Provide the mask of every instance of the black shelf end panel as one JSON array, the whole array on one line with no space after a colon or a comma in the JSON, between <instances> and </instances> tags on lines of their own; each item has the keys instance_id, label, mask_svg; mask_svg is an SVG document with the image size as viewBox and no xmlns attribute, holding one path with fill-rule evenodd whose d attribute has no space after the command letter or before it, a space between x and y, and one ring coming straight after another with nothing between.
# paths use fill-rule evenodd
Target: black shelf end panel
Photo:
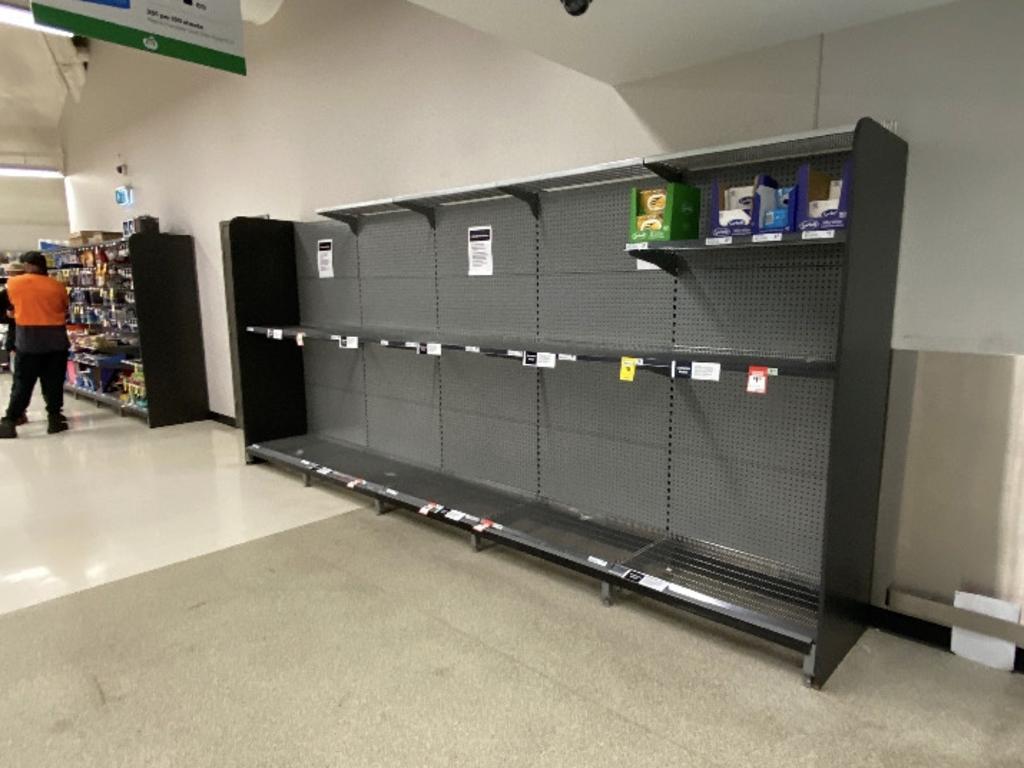
<instances>
[{"instance_id":1,"label":"black shelf end panel","mask_svg":"<svg viewBox=\"0 0 1024 768\"><path fill-rule=\"evenodd\" d=\"M360 447L307 435L248 445L247 454L397 506L411 509L435 521L479 535L483 539L512 548L654 600L751 633L806 654L815 641L816 588L762 564L715 547L666 538L663 532L639 529L598 518L494 486L471 482L431 469L421 468Z\"/></svg>"},{"instance_id":2,"label":"black shelf end panel","mask_svg":"<svg viewBox=\"0 0 1024 768\"><path fill-rule=\"evenodd\" d=\"M838 364L843 374L836 380L822 558L819 636L814 655L813 684L822 685L868 626L891 359L891 342L908 151L906 142L870 118L859 121L855 133L849 239L845 279L846 286Z\"/></svg>"},{"instance_id":3,"label":"black shelf end panel","mask_svg":"<svg viewBox=\"0 0 1024 768\"><path fill-rule=\"evenodd\" d=\"M150 427L162 427L207 419L209 412L206 370L193 238L189 236L157 233L131 235L128 241L135 291L141 349L144 362L149 408Z\"/></svg>"},{"instance_id":4,"label":"black shelf end panel","mask_svg":"<svg viewBox=\"0 0 1024 768\"><path fill-rule=\"evenodd\" d=\"M686 258L713 254L720 251L748 250L758 253L782 246L806 246L808 255L813 255L816 249L812 246L843 244L847 242L847 231L830 229L799 232L773 232L744 236L711 237L692 240L628 243L625 248L628 255L634 258L649 262L672 275L677 275L684 269Z\"/></svg>"},{"instance_id":5,"label":"black shelf end panel","mask_svg":"<svg viewBox=\"0 0 1024 768\"><path fill-rule=\"evenodd\" d=\"M297 326L300 321L295 235L294 222L257 218L235 218L227 226L227 246L224 250L225 277L229 287L228 305L236 402L236 416L247 444L306 433L306 404L302 350L295 344L269 345L244 330L256 323L269 323L279 326Z\"/></svg>"}]
</instances>

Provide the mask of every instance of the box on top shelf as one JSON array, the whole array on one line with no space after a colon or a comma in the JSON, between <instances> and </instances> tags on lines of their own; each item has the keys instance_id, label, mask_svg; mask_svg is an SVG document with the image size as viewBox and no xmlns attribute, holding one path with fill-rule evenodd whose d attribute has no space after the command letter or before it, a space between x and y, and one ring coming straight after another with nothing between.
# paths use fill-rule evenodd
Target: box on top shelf
<instances>
[{"instance_id":1,"label":"box on top shelf","mask_svg":"<svg viewBox=\"0 0 1024 768\"><path fill-rule=\"evenodd\" d=\"M841 176L837 179L826 173L814 171L809 163L803 165L798 169L797 184L800 191L797 214L797 226L800 231L817 230L844 229L847 225L852 174L851 162L847 160L842 167Z\"/></svg>"},{"instance_id":2,"label":"box on top shelf","mask_svg":"<svg viewBox=\"0 0 1024 768\"><path fill-rule=\"evenodd\" d=\"M104 242L121 238L122 232L110 232L94 230L85 230L83 231L71 233L69 240L69 245L73 247Z\"/></svg>"},{"instance_id":3,"label":"box on top shelf","mask_svg":"<svg viewBox=\"0 0 1024 768\"><path fill-rule=\"evenodd\" d=\"M631 193L631 213L630 242L638 242L695 239L699 236L700 202L700 189L680 183L667 183L662 186L650 188L634 188Z\"/></svg>"},{"instance_id":4,"label":"box on top shelf","mask_svg":"<svg viewBox=\"0 0 1024 768\"><path fill-rule=\"evenodd\" d=\"M765 174L755 176L751 185L726 187L716 180L712 184L710 192L710 205L708 213L708 234L713 237L750 235L765 231L794 231L796 222L796 204L799 191L794 187L782 186L773 178Z\"/></svg>"}]
</instances>

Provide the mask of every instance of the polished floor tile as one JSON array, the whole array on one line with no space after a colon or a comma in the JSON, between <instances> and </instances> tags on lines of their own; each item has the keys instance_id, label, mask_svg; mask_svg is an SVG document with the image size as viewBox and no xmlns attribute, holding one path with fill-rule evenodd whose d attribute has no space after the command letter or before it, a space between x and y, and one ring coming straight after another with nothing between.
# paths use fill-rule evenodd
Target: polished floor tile
<instances>
[{"instance_id":1,"label":"polished floor tile","mask_svg":"<svg viewBox=\"0 0 1024 768\"><path fill-rule=\"evenodd\" d=\"M240 432L210 421L150 431L142 422L68 397L67 410L73 430L60 436L46 436L42 401L37 394L30 412L31 423L19 430L19 439L0 442L0 613L6 612L296 527L356 508L364 502L318 488L305 489L296 477L270 469L244 465ZM0 377L0 395L5 406L11 377Z\"/></svg>"}]
</instances>

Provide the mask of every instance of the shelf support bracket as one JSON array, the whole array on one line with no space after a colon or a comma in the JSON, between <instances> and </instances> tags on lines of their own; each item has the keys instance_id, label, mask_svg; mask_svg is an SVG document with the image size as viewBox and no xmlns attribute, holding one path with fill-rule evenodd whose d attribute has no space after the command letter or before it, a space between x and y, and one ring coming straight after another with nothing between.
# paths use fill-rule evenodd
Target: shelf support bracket
<instances>
[{"instance_id":1,"label":"shelf support bracket","mask_svg":"<svg viewBox=\"0 0 1024 768\"><path fill-rule=\"evenodd\" d=\"M650 171L666 181L671 182L686 182L686 171L675 168L661 162L648 161L644 160L644 166Z\"/></svg>"},{"instance_id":2,"label":"shelf support bracket","mask_svg":"<svg viewBox=\"0 0 1024 768\"><path fill-rule=\"evenodd\" d=\"M530 208L532 214L535 219L540 219L540 194L536 191L513 185L498 187L499 191L509 195L516 199L526 203Z\"/></svg>"},{"instance_id":3,"label":"shelf support bracket","mask_svg":"<svg viewBox=\"0 0 1024 768\"><path fill-rule=\"evenodd\" d=\"M337 215L333 218L349 226L354 236L358 237L361 233L363 222L363 218L356 215Z\"/></svg>"},{"instance_id":4,"label":"shelf support bracket","mask_svg":"<svg viewBox=\"0 0 1024 768\"><path fill-rule=\"evenodd\" d=\"M431 229L436 229L436 208L411 202L404 202L395 200L394 205L407 210L423 215L427 219Z\"/></svg>"}]
</instances>

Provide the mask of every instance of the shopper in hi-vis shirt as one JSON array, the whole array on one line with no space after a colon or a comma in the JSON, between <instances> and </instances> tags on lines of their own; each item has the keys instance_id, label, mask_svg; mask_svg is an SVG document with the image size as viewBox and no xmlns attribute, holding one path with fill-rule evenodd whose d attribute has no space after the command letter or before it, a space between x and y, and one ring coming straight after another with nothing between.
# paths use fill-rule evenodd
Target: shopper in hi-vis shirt
<instances>
[{"instance_id":1,"label":"shopper in hi-vis shirt","mask_svg":"<svg viewBox=\"0 0 1024 768\"><path fill-rule=\"evenodd\" d=\"M16 346L17 356L9 405L6 414L0 422L0 439L17 438L16 420L26 412L36 381L40 382L48 414L48 433L53 434L68 430L68 424L63 414L63 388L66 372L69 344L66 328L66 319L69 301L66 289L61 283L47 276L47 264L44 256L36 250L22 255L21 262L25 267L26 274L9 279L7 286L7 295L13 307L17 330Z\"/></svg>"}]
</instances>

